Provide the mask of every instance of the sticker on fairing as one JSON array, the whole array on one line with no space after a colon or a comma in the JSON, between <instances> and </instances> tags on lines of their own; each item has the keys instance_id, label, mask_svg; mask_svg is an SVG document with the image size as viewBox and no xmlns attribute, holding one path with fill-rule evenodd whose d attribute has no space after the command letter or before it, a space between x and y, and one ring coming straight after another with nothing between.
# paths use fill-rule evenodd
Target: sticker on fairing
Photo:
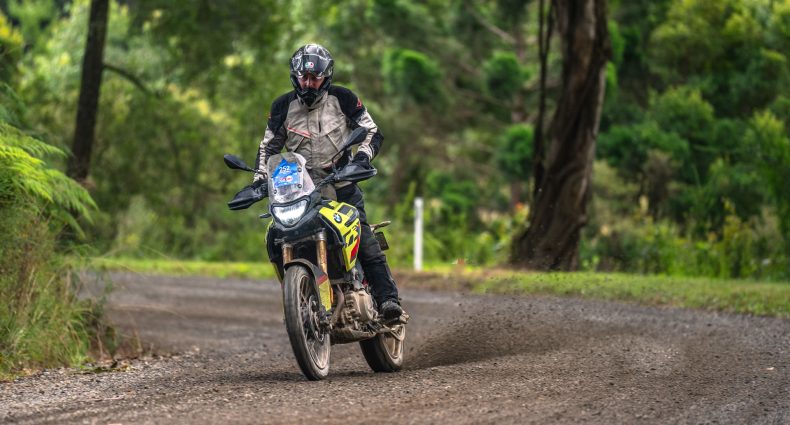
<instances>
[{"instance_id":1,"label":"sticker on fairing","mask_svg":"<svg viewBox=\"0 0 790 425\"><path fill-rule=\"evenodd\" d=\"M277 188L290 185L301 184L300 178L299 167L296 162L289 162L283 159L277 167L272 176L273 186Z\"/></svg>"}]
</instances>

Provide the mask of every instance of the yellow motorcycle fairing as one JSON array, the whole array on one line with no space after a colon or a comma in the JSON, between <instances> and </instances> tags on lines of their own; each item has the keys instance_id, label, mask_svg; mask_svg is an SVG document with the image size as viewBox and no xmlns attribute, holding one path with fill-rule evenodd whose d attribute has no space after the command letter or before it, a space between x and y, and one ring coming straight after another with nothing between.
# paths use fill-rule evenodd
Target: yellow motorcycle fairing
<instances>
[{"instance_id":1,"label":"yellow motorcycle fairing","mask_svg":"<svg viewBox=\"0 0 790 425\"><path fill-rule=\"evenodd\" d=\"M343 257L346 271L352 270L355 265L359 248L361 232L361 225L357 209L349 204L335 201L329 201L327 205L323 206L319 211L329 224L339 231L342 236L343 248Z\"/></svg>"}]
</instances>

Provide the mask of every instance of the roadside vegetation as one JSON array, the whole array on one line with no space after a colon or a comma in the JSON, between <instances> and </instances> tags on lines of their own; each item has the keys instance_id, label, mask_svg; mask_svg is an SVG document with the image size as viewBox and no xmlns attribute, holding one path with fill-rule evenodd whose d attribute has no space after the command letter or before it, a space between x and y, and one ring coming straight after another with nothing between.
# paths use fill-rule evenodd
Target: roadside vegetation
<instances>
[{"instance_id":1,"label":"roadside vegetation","mask_svg":"<svg viewBox=\"0 0 790 425\"><path fill-rule=\"evenodd\" d=\"M639 304L689 308L766 316L790 318L790 282L767 282L742 279L724 279L600 272L550 273L522 272L495 268L468 266L461 264L433 264L427 266L424 272L415 272L404 268L395 270L396 280L406 288L456 290L497 294L574 296L593 299L634 302ZM269 263L247 263L125 259L119 258L97 258L92 261L91 266L106 271L133 272L142 274L207 276L220 278L273 279L274 273Z\"/></svg>"},{"instance_id":2,"label":"roadside vegetation","mask_svg":"<svg viewBox=\"0 0 790 425\"><path fill-rule=\"evenodd\" d=\"M477 292L509 294L543 294L635 302L642 304L690 308L767 316L790 318L790 285L786 282L761 282L746 280L677 277L653 275L642 275L619 273L528 273L497 272L493 273L470 273L464 277L473 282L473 290Z\"/></svg>"},{"instance_id":3,"label":"roadside vegetation","mask_svg":"<svg viewBox=\"0 0 790 425\"><path fill-rule=\"evenodd\" d=\"M62 239L67 233L75 235L81 232L76 216L88 221L96 205L84 189L44 161L64 158L64 152L31 137L19 127L25 127L18 119L20 110L4 107L0 111L0 304L0 379L4 379L30 368L48 367L79 364L87 359L100 317L100 305L89 300L80 301L76 298L79 282L75 270L80 258L72 249L68 256ZM15 98L14 93L5 85L0 90L3 105L11 105Z\"/></svg>"},{"instance_id":4,"label":"roadside vegetation","mask_svg":"<svg viewBox=\"0 0 790 425\"><path fill-rule=\"evenodd\" d=\"M64 150L42 140L33 128L25 101L6 81L11 81L16 72L16 62L22 55L23 38L20 32L10 27L4 16L0 15L0 130L0 381L38 368L79 365L90 358L93 349L99 347L99 353L113 343L102 317L102 305L100 300L78 299L80 283L77 271L83 264L84 252L79 241L85 236L83 226L90 225L98 207L87 191L59 170L67 154Z\"/></svg>"}]
</instances>

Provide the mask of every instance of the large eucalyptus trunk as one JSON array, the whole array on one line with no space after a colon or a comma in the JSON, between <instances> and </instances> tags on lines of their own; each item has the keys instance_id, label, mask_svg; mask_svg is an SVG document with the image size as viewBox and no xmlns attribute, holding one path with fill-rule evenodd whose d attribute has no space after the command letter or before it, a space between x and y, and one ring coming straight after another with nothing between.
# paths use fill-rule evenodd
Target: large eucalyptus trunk
<instances>
[{"instance_id":1,"label":"large eucalyptus trunk","mask_svg":"<svg viewBox=\"0 0 790 425\"><path fill-rule=\"evenodd\" d=\"M611 53L607 25L606 0L553 0L556 28L562 40L563 65L562 76L562 93L547 135L548 149L544 162L545 174L537 181L536 198L530 212L528 229L514 239L510 262L517 266L540 270L572 270L578 268L578 250L581 230L587 221L587 206L591 192L591 178L595 147L605 88L605 68Z\"/></svg>"},{"instance_id":2,"label":"large eucalyptus trunk","mask_svg":"<svg viewBox=\"0 0 790 425\"><path fill-rule=\"evenodd\" d=\"M109 0L91 0L87 39L83 62L81 83L74 137L72 148L72 155L68 164L67 174L76 180L83 182L88 176L90 169L90 163L93 146L103 68L103 55L108 23Z\"/></svg>"}]
</instances>

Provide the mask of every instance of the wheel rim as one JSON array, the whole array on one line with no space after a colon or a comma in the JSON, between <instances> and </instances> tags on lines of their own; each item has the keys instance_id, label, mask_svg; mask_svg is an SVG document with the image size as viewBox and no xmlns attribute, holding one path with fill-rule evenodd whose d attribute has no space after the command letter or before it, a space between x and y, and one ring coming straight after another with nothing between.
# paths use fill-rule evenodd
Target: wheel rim
<instances>
[{"instance_id":1,"label":"wheel rim","mask_svg":"<svg viewBox=\"0 0 790 425\"><path fill-rule=\"evenodd\" d=\"M400 360L403 352L403 342L405 338L405 326L401 324L393 327L393 331L382 335L382 342L388 354L392 360L396 362Z\"/></svg>"},{"instance_id":2,"label":"wheel rim","mask_svg":"<svg viewBox=\"0 0 790 425\"><path fill-rule=\"evenodd\" d=\"M311 281L308 276L303 276L299 282L299 308L302 326L302 333L306 343L306 347L312 361L318 368L323 369L328 366L329 358L329 338L327 332L323 331L320 326L320 316L321 312L318 295Z\"/></svg>"}]
</instances>

